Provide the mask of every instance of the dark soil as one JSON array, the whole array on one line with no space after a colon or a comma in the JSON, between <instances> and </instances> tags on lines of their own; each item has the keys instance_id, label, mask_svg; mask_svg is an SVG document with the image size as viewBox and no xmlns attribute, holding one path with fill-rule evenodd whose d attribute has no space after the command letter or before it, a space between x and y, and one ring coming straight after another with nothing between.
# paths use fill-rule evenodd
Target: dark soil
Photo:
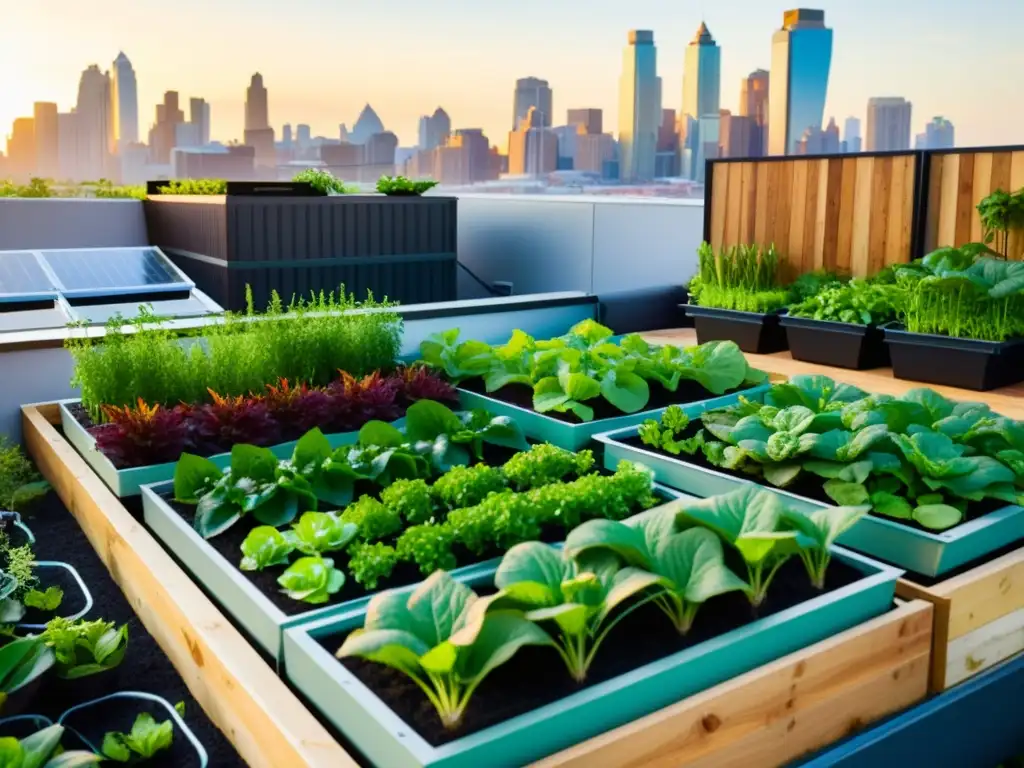
<instances>
[{"instance_id":1,"label":"dark soil","mask_svg":"<svg viewBox=\"0 0 1024 768\"><path fill-rule=\"evenodd\" d=\"M353 600L382 591L418 583L425 577L414 564L399 561L389 578L379 581L376 589L367 590L353 579L347 569L348 557L345 552L330 552L325 556L334 560L334 566L346 573L346 581L342 589L323 604L313 605L290 598L282 590L277 580L285 567L268 568L262 571L241 571L238 566L242 557L241 545L248 534L258 523L250 518L244 518L225 532L208 540L211 546L289 617L312 610ZM460 545L456 544L453 550L460 568L504 555L504 550L495 547L478 556ZM172 492L163 495L164 500L191 526L194 521L195 507L174 502ZM550 543L564 540L566 530L559 526L553 526L543 532L541 539ZM401 531L397 535L381 540L393 546ZM364 492L376 495L377 488L367 487Z\"/></svg>"},{"instance_id":2,"label":"dark soil","mask_svg":"<svg viewBox=\"0 0 1024 768\"><path fill-rule=\"evenodd\" d=\"M460 728L450 732L442 726L434 709L422 692L409 678L388 667L357 658L349 658L339 661L375 693L382 701L432 745L439 746L569 696L579 691L743 626L755 620L784 610L823 594L812 587L801 562L795 557L780 569L771 586L767 600L756 614L744 595L734 593L713 598L699 610L691 633L681 638L666 617L653 604L642 608L614 628L601 646L585 684L576 684L569 676L558 654L551 648L525 647L507 663L490 674L475 692ZM825 592L835 591L864 577L859 570L834 560L828 569ZM346 632L319 638L322 646L333 654L342 645Z\"/></svg>"},{"instance_id":3,"label":"dark soil","mask_svg":"<svg viewBox=\"0 0 1024 768\"><path fill-rule=\"evenodd\" d=\"M114 669L74 681L66 681L47 675L42 686L25 711L46 715L54 720L69 707L116 692L141 691L163 697L172 705L179 701L185 701L185 721L210 755L209 765L218 768L243 768L245 764L217 728L208 720L171 663L148 633L109 574L74 518L64 507L55 493L51 492L22 516L38 538L34 550L39 560L62 560L74 566L93 595L94 605L85 619L101 619L129 625L129 642L124 661ZM138 712L147 710L156 715L151 702L110 721L109 729L127 729ZM191 765L174 762L167 765ZM5 708L5 715L15 713ZM182 738L175 735L175 743Z\"/></svg>"},{"instance_id":4,"label":"dark soil","mask_svg":"<svg viewBox=\"0 0 1024 768\"><path fill-rule=\"evenodd\" d=\"M63 592L62 601L55 611L44 611L33 608L28 608L20 623L25 624L42 625L55 616L73 616L85 607L86 599L80 587L71 573L63 567L36 567L35 572L38 582L34 587L41 592L52 586L59 587ZM34 549L38 556L38 545Z\"/></svg>"},{"instance_id":5,"label":"dark soil","mask_svg":"<svg viewBox=\"0 0 1024 768\"><path fill-rule=\"evenodd\" d=\"M643 410L652 410L675 404L683 405L720 396L712 393L695 381L682 380L675 392L671 392L656 382L648 382L650 390L650 400ZM459 383L461 388L533 411L533 389L527 385L517 384L508 385L494 392L487 393L483 379L478 378ZM619 417L625 414L602 397L598 397L585 403L594 410L594 421ZM555 411L549 411L542 415L570 424L585 423L572 412L562 413ZM723 396L739 390L734 389L723 393Z\"/></svg>"},{"instance_id":6,"label":"dark soil","mask_svg":"<svg viewBox=\"0 0 1024 768\"><path fill-rule=\"evenodd\" d=\"M171 719L170 713L157 703L136 698L117 698L75 712L64 720L64 725L75 734L63 742L66 749L101 749L105 733L112 731L129 733L137 715L147 712L159 723ZM191 741L176 732L170 747L145 760L145 768L199 768L201 761ZM86 741L76 744L76 736Z\"/></svg>"},{"instance_id":7,"label":"dark soil","mask_svg":"<svg viewBox=\"0 0 1024 768\"><path fill-rule=\"evenodd\" d=\"M761 483L761 479L748 474L719 467L708 462L701 451L693 455L674 455L644 443L638 436L618 440L623 444L724 474L733 477ZM825 479L803 471L794 482L782 489L793 494L831 505L836 503L824 492ZM986 499L981 501L968 503L964 522L1004 508L1008 503L994 499ZM937 533L913 521L882 518L910 528L931 533ZM684 439L695 435L703 427L699 421L690 424L680 439Z\"/></svg>"}]
</instances>

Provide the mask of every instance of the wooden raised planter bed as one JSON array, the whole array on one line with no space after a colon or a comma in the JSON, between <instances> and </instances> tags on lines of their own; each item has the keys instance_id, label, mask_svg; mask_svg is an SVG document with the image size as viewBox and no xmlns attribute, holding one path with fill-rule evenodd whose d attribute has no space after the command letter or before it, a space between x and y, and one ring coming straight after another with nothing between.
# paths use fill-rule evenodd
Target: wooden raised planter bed
<instances>
[{"instance_id":1,"label":"wooden raised planter bed","mask_svg":"<svg viewBox=\"0 0 1024 768\"><path fill-rule=\"evenodd\" d=\"M542 761L542 767L689 764L715 766L776 765L825 745L870 722L917 702L925 694L931 639L931 604L916 600L831 637ZM251 766L341 768L359 765L299 700L144 527L126 509L54 427L60 421L57 404L23 407L24 434L29 451L80 525L145 626L182 675L198 702Z\"/></svg>"},{"instance_id":2,"label":"wooden raised planter bed","mask_svg":"<svg viewBox=\"0 0 1024 768\"><path fill-rule=\"evenodd\" d=\"M940 692L967 680L994 666L1024 651L1024 547L930 586L915 583L913 575L907 575L898 583L897 594L908 599L923 599L934 604L935 614L930 691Z\"/></svg>"},{"instance_id":3,"label":"wooden raised planter bed","mask_svg":"<svg viewBox=\"0 0 1024 768\"><path fill-rule=\"evenodd\" d=\"M336 291L341 284L361 298L371 289L377 298L387 298L406 304L456 300L457 199L449 197L396 197L365 195L313 196L228 196L157 195L143 202L149 242L162 248L171 260L194 280L198 288L228 310L245 310L245 286L251 286L256 307L265 308L275 288L286 304L293 294L308 296L311 291Z\"/></svg>"}]
</instances>

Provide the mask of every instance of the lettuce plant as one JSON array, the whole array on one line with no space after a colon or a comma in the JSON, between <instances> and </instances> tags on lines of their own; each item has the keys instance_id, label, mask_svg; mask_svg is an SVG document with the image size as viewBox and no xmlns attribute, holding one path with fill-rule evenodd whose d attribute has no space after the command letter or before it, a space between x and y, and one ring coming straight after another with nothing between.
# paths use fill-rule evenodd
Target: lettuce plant
<instances>
[{"instance_id":1,"label":"lettuce plant","mask_svg":"<svg viewBox=\"0 0 1024 768\"><path fill-rule=\"evenodd\" d=\"M754 607L761 605L767 595L768 589L779 568L800 549L796 531L786 529L783 523L783 503L774 493L752 486L745 486L732 492L704 499L679 503L679 516L683 524L699 525L713 531L740 554L746 566L749 600Z\"/></svg>"},{"instance_id":2,"label":"lettuce plant","mask_svg":"<svg viewBox=\"0 0 1024 768\"><path fill-rule=\"evenodd\" d=\"M159 752L169 749L173 740L173 721L168 720L158 723L148 712L142 712L136 717L129 733L113 732L106 732L102 744L101 751L104 758L117 762L126 763L134 759L147 760L153 757Z\"/></svg>"},{"instance_id":3,"label":"lettuce plant","mask_svg":"<svg viewBox=\"0 0 1024 768\"><path fill-rule=\"evenodd\" d=\"M274 527L265 525L255 527L251 530L243 541L240 547L243 556L239 568L244 571L260 571L268 567L287 564L292 553L295 549L295 542L289 537Z\"/></svg>"},{"instance_id":4,"label":"lettuce plant","mask_svg":"<svg viewBox=\"0 0 1024 768\"><path fill-rule=\"evenodd\" d=\"M600 397L622 412L635 413L646 407L650 398L650 381L674 393L684 379L695 381L708 391L717 394L765 380L765 374L750 368L738 347L733 342L714 342L685 349L651 345L635 334L616 340L611 330L592 320L585 320L572 327L566 335L546 340L537 340L516 329L507 344L495 347L475 341L460 342L458 328L431 337L420 346L425 364L442 371L454 383L483 377L487 392L494 392L511 385L530 386L533 390L533 407L538 412L572 413L582 423L594 419L594 402Z\"/></svg>"},{"instance_id":5,"label":"lettuce plant","mask_svg":"<svg viewBox=\"0 0 1024 768\"><path fill-rule=\"evenodd\" d=\"M352 522L343 521L333 514L324 512L305 512L285 535L298 551L308 555L315 555L342 550L356 535L360 527Z\"/></svg>"},{"instance_id":6,"label":"lettuce plant","mask_svg":"<svg viewBox=\"0 0 1024 768\"><path fill-rule=\"evenodd\" d=\"M324 558L319 555L300 557L276 579L283 592L293 599L316 605L325 603L345 585L345 574L334 567L334 561L330 558Z\"/></svg>"},{"instance_id":7,"label":"lettuce plant","mask_svg":"<svg viewBox=\"0 0 1024 768\"><path fill-rule=\"evenodd\" d=\"M450 509L472 506L480 503L491 493L503 491L506 486L506 479L502 470L483 464L478 464L471 467L458 466L452 468L435 482L432 489L435 496L441 504Z\"/></svg>"},{"instance_id":8,"label":"lettuce plant","mask_svg":"<svg viewBox=\"0 0 1024 768\"><path fill-rule=\"evenodd\" d=\"M486 611L487 602L443 571L437 571L410 593L390 592L375 596L368 606L364 626L349 635L337 653L338 658L359 657L392 667L410 678L426 695L446 728L457 728L476 689L492 670L510 660L519 649L528 645L544 646L553 643L549 635L517 611Z\"/></svg>"},{"instance_id":9,"label":"lettuce plant","mask_svg":"<svg viewBox=\"0 0 1024 768\"><path fill-rule=\"evenodd\" d=\"M559 482L573 476L579 477L594 470L594 457L591 449L573 452L548 443L542 443L514 455L502 466L502 471L509 483L519 490L528 490Z\"/></svg>"},{"instance_id":10,"label":"lettuce plant","mask_svg":"<svg viewBox=\"0 0 1024 768\"><path fill-rule=\"evenodd\" d=\"M785 508L782 513L784 522L790 527L808 540L810 544L802 544L797 553L804 564L813 585L818 589L824 589L827 568L831 561L831 547L842 534L853 527L870 510L869 505L858 507L832 507L815 510L809 513L802 513Z\"/></svg>"},{"instance_id":11,"label":"lettuce plant","mask_svg":"<svg viewBox=\"0 0 1024 768\"><path fill-rule=\"evenodd\" d=\"M75 768L79 766L94 765L99 763L105 758L101 755L82 750L66 751L61 748L61 741L66 727L56 724L47 727L23 739L12 737L0 737L0 767L5 768Z\"/></svg>"},{"instance_id":12,"label":"lettuce plant","mask_svg":"<svg viewBox=\"0 0 1024 768\"><path fill-rule=\"evenodd\" d=\"M681 635L690 630L699 607L710 598L733 591L749 591L749 586L726 566L721 541L715 533L703 528L677 529L675 509L666 505L621 522L606 520L591 520L574 529L566 539L564 550L569 557L579 557L595 551L611 551L625 564L658 575L663 591L653 601L668 616Z\"/></svg>"},{"instance_id":13,"label":"lettuce plant","mask_svg":"<svg viewBox=\"0 0 1024 768\"><path fill-rule=\"evenodd\" d=\"M61 616L50 620L41 636L46 645L53 649L57 674L64 679L77 679L112 669L120 664L127 650L128 638L127 624L117 628L115 623L102 620L87 621L81 620L73 621Z\"/></svg>"},{"instance_id":14,"label":"lettuce plant","mask_svg":"<svg viewBox=\"0 0 1024 768\"><path fill-rule=\"evenodd\" d=\"M416 564L422 574L426 576L437 570L452 570L458 565L452 549L455 537L450 527L445 524L427 523L409 527L398 538L395 549L399 560Z\"/></svg>"},{"instance_id":15,"label":"lettuce plant","mask_svg":"<svg viewBox=\"0 0 1024 768\"><path fill-rule=\"evenodd\" d=\"M379 542L370 543L357 541L351 545L348 551L350 556L348 569L354 580L366 590L376 589L380 581L389 577L399 561L395 547Z\"/></svg>"},{"instance_id":16,"label":"lettuce plant","mask_svg":"<svg viewBox=\"0 0 1024 768\"><path fill-rule=\"evenodd\" d=\"M638 608L658 597L664 590L659 576L635 567L621 567L615 553L596 551L578 559L541 542L525 542L510 549L503 558L495 575L495 585L500 589L494 607L510 604L526 608L525 618L535 622L551 622L555 631L554 644L574 681L583 682L603 641L611 630Z\"/></svg>"}]
</instances>

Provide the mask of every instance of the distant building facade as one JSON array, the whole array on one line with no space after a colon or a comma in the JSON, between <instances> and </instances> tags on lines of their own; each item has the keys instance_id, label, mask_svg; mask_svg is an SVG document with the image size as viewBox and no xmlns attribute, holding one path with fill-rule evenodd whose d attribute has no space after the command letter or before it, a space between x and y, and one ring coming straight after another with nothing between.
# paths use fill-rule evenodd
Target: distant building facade
<instances>
[{"instance_id":1,"label":"distant building facade","mask_svg":"<svg viewBox=\"0 0 1024 768\"><path fill-rule=\"evenodd\" d=\"M770 75L767 70L759 69L753 72L742 81L738 116L750 119L750 146L746 156L753 157L759 157L768 153L769 102Z\"/></svg>"},{"instance_id":2,"label":"distant building facade","mask_svg":"<svg viewBox=\"0 0 1024 768\"><path fill-rule=\"evenodd\" d=\"M520 128L509 133L509 175L541 175L555 171L558 167L558 137L556 133L543 125L543 112L536 107L530 107L525 118L520 124Z\"/></svg>"},{"instance_id":3,"label":"distant building facade","mask_svg":"<svg viewBox=\"0 0 1024 768\"><path fill-rule=\"evenodd\" d=\"M443 145L451 133L452 129L450 116L439 106L432 115L425 115L420 117L418 135L418 149L432 150Z\"/></svg>"},{"instance_id":4,"label":"distant building facade","mask_svg":"<svg viewBox=\"0 0 1024 768\"><path fill-rule=\"evenodd\" d=\"M702 157L706 154L701 145L709 142L709 137L700 136L701 119L718 118L720 110L721 70L721 50L703 21L688 46L685 53L682 108L681 112L687 123L686 146L681 148L690 150L683 155L691 160L690 166L682 169L683 175L702 182L704 171Z\"/></svg>"},{"instance_id":5,"label":"distant building facade","mask_svg":"<svg viewBox=\"0 0 1024 768\"><path fill-rule=\"evenodd\" d=\"M585 133L590 134L603 134L603 110L596 108L577 108L567 110L567 117L566 124L572 126L577 126L581 125L585 127Z\"/></svg>"},{"instance_id":6,"label":"distant building facade","mask_svg":"<svg viewBox=\"0 0 1024 768\"><path fill-rule=\"evenodd\" d=\"M867 111L866 151L884 151L907 150L911 148L912 122L912 104L903 97L877 97L869 99Z\"/></svg>"},{"instance_id":7,"label":"distant building facade","mask_svg":"<svg viewBox=\"0 0 1024 768\"><path fill-rule=\"evenodd\" d=\"M60 177L60 165L58 111L57 104L48 102L35 102L34 107L33 118L35 161L35 174L43 178L56 179Z\"/></svg>"},{"instance_id":8,"label":"distant building facade","mask_svg":"<svg viewBox=\"0 0 1024 768\"><path fill-rule=\"evenodd\" d=\"M657 140L662 117L661 98L661 80L657 73L657 57L653 31L648 30L632 30L628 33L627 44L624 50L619 92L619 179L628 182L649 181L655 177Z\"/></svg>"},{"instance_id":9,"label":"distant building facade","mask_svg":"<svg viewBox=\"0 0 1024 768\"><path fill-rule=\"evenodd\" d=\"M527 117L531 108L535 108L537 112L534 120L539 123L539 127L548 128L552 126L553 115L552 111L553 93L548 81L535 77L527 77L516 81L514 96L513 121L512 129L514 132Z\"/></svg>"},{"instance_id":10,"label":"distant building facade","mask_svg":"<svg viewBox=\"0 0 1024 768\"><path fill-rule=\"evenodd\" d=\"M120 52L113 63L110 73L111 123L113 134L111 152L118 153L127 145L139 143L139 116L136 75L132 65L124 52Z\"/></svg>"},{"instance_id":11,"label":"distant building facade","mask_svg":"<svg viewBox=\"0 0 1024 768\"><path fill-rule=\"evenodd\" d=\"M783 26L773 34L770 87L769 92L769 125L768 130L769 152L773 155L795 154L807 129L822 129L832 55L833 33L825 24L824 10L796 9L784 11Z\"/></svg>"}]
</instances>

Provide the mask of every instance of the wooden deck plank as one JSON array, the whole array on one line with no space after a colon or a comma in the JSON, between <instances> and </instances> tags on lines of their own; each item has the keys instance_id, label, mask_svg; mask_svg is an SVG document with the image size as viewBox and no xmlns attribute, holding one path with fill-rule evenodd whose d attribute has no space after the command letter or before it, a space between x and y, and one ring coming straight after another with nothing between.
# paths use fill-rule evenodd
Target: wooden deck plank
<instances>
[{"instance_id":1,"label":"wooden deck plank","mask_svg":"<svg viewBox=\"0 0 1024 768\"><path fill-rule=\"evenodd\" d=\"M132 516L51 423L47 413L32 405L22 408L24 437L30 454L76 520L146 628L182 676L189 689L214 724L221 729L249 765L259 768L301 767L354 768L358 765L340 746L242 636L143 526Z\"/></svg>"}]
</instances>

